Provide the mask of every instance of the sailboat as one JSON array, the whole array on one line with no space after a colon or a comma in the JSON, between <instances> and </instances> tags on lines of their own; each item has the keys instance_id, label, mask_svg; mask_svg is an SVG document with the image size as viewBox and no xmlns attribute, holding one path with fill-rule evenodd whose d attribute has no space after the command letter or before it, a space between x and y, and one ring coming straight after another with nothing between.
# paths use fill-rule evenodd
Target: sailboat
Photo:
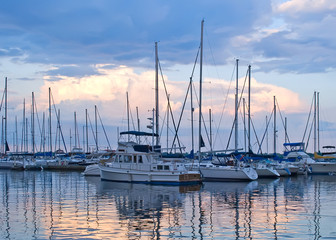
<instances>
[{"instance_id":1,"label":"sailboat","mask_svg":"<svg viewBox=\"0 0 336 240\"><path fill-rule=\"evenodd\" d=\"M198 154L199 159L198 163L189 163L185 165L190 169L195 170L199 170L201 174L204 181L217 181L240 180L255 180L259 177L257 173L251 166L241 166L239 163L234 166L228 166L218 165L204 159L202 155L201 149L204 145L201 134L202 108L202 73L203 51L203 32L204 20L202 20L201 27L201 33L200 56L200 82L199 105L199 150ZM236 96L236 111L237 109L237 94ZM238 67L237 69L237 75L238 73ZM237 144L235 146L237 149ZM238 59L237 64L238 66ZM238 76L237 79L238 82Z\"/></svg>"}]
</instances>

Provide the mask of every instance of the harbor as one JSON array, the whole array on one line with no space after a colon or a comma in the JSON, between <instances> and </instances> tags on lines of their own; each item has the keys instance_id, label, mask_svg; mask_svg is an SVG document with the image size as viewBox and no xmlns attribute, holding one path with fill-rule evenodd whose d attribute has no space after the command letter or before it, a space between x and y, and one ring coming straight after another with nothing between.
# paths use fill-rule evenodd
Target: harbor
<instances>
[{"instance_id":1,"label":"harbor","mask_svg":"<svg viewBox=\"0 0 336 240\"><path fill-rule=\"evenodd\" d=\"M0 94L0 239L238 239L315 239L336 239L336 121L335 102L336 48L333 27L336 23L335 4L332 0L304 0L198 1L117 1L113 0L55 1L37 1L33 4L24 1L3 3L0 9Z\"/></svg>"},{"instance_id":2,"label":"harbor","mask_svg":"<svg viewBox=\"0 0 336 240\"><path fill-rule=\"evenodd\" d=\"M167 239L185 238L192 239L282 239L290 238L303 239L336 238L333 225L336 220L334 216L336 191L334 186L336 176L317 175L290 177L274 179L260 179L250 182L205 182L199 185L187 186L165 186L119 182L101 181L99 177L84 177L80 172L40 171L20 171L0 170L0 200L2 208L0 216L0 239L9 239L132 239L136 238Z\"/></svg>"}]
</instances>

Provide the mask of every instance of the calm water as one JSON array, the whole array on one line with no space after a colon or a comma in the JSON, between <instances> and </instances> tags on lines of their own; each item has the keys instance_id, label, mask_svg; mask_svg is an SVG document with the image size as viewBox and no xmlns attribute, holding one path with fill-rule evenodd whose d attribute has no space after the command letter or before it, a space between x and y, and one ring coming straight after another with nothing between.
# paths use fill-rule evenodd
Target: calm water
<instances>
[{"instance_id":1,"label":"calm water","mask_svg":"<svg viewBox=\"0 0 336 240\"><path fill-rule=\"evenodd\" d=\"M85 177L77 172L69 172L29 171L21 172L2 170L0 174L0 239L177 239L181 238L194 239L336 239L336 176L305 176L244 182L208 183L193 187L163 186L107 182L95 177Z\"/></svg>"}]
</instances>

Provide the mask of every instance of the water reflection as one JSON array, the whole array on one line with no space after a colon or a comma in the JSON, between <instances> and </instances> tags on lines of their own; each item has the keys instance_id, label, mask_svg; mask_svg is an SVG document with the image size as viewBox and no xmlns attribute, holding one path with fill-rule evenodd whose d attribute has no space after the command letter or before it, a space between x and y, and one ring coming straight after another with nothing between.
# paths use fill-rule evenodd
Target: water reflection
<instances>
[{"instance_id":1,"label":"water reflection","mask_svg":"<svg viewBox=\"0 0 336 240\"><path fill-rule=\"evenodd\" d=\"M334 223L336 207L334 201L336 194L335 184L336 176L301 176L288 178L266 179L250 182L207 182L201 185L191 186L163 186L100 181L98 177L83 177L80 173L44 172L30 172L0 171L0 239L74 239L108 239L112 238L125 239L173 239L177 238L200 239L283 239L291 237L298 239L336 238Z\"/></svg>"}]
</instances>

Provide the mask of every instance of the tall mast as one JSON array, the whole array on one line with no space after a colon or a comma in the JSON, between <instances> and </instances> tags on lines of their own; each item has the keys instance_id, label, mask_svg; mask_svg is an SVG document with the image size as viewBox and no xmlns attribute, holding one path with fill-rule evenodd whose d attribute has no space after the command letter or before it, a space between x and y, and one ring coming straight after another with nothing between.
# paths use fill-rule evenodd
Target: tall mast
<instances>
[{"instance_id":1,"label":"tall mast","mask_svg":"<svg viewBox=\"0 0 336 240\"><path fill-rule=\"evenodd\" d=\"M319 111L320 113L319 97L319 92L317 92L317 149L319 153L320 151L320 131L319 120L320 116L318 115L320 115Z\"/></svg>"},{"instance_id":2,"label":"tall mast","mask_svg":"<svg viewBox=\"0 0 336 240\"><path fill-rule=\"evenodd\" d=\"M202 73L203 55L203 30L204 20L202 20L201 25L201 36L200 53L200 81L199 92L200 90L199 97L199 163L201 160L201 156L202 138L201 133L202 109Z\"/></svg>"},{"instance_id":3,"label":"tall mast","mask_svg":"<svg viewBox=\"0 0 336 240\"><path fill-rule=\"evenodd\" d=\"M155 121L156 127L155 125L156 141L156 145L159 145L159 101L158 84L158 49L157 42L155 42Z\"/></svg>"},{"instance_id":4,"label":"tall mast","mask_svg":"<svg viewBox=\"0 0 336 240\"><path fill-rule=\"evenodd\" d=\"M268 146L268 119L266 114L266 125L265 123L266 127L266 153L268 154L269 147Z\"/></svg>"},{"instance_id":5,"label":"tall mast","mask_svg":"<svg viewBox=\"0 0 336 240\"><path fill-rule=\"evenodd\" d=\"M34 125L34 100L35 102L34 97L34 92L32 92L32 114L31 119L32 117L31 121L32 121L31 125L32 139L32 152L34 155L35 151L35 140Z\"/></svg>"},{"instance_id":6,"label":"tall mast","mask_svg":"<svg viewBox=\"0 0 336 240\"><path fill-rule=\"evenodd\" d=\"M138 107L136 107L137 121L137 129L140 133L140 121L139 116ZM137 138L138 144L140 144L140 137Z\"/></svg>"},{"instance_id":7,"label":"tall mast","mask_svg":"<svg viewBox=\"0 0 336 240\"><path fill-rule=\"evenodd\" d=\"M209 119L210 125L209 123L210 127L210 146L211 156L212 154L212 149L213 151L212 144L212 118L211 109L209 109Z\"/></svg>"},{"instance_id":8,"label":"tall mast","mask_svg":"<svg viewBox=\"0 0 336 240\"><path fill-rule=\"evenodd\" d=\"M60 109L58 109L58 117L57 115L58 123L58 131L57 135L58 139L58 149L60 149L61 136L61 132L60 117Z\"/></svg>"},{"instance_id":9,"label":"tall mast","mask_svg":"<svg viewBox=\"0 0 336 240\"><path fill-rule=\"evenodd\" d=\"M274 156L276 153L276 132L277 134L276 125L276 99L274 95Z\"/></svg>"},{"instance_id":10,"label":"tall mast","mask_svg":"<svg viewBox=\"0 0 336 240\"><path fill-rule=\"evenodd\" d=\"M236 59L236 84L235 101L235 148L237 151L238 147L238 63L239 59Z\"/></svg>"},{"instance_id":11,"label":"tall mast","mask_svg":"<svg viewBox=\"0 0 336 240\"><path fill-rule=\"evenodd\" d=\"M95 121L96 135L96 150L98 153L98 133L97 118L97 107L95 104Z\"/></svg>"},{"instance_id":12,"label":"tall mast","mask_svg":"<svg viewBox=\"0 0 336 240\"><path fill-rule=\"evenodd\" d=\"M5 134L4 139L5 149L4 153L6 154L8 149L7 148L8 145L7 140L7 92L8 94L7 87L7 76L5 79Z\"/></svg>"},{"instance_id":13,"label":"tall mast","mask_svg":"<svg viewBox=\"0 0 336 240\"><path fill-rule=\"evenodd\" d=\"M26 150L26 128L25 113L25 100L24 98L23 105L23 133L22 131L23 139L23 152L27 151Z\"/></svg>"},{"instance_id":14,"label":"tall mast","mask_svg":"<svg viewBox=\"0 0 336 240\"><path fill-rule=\"evenodd\" d=\"M51 130L52 132L51 121L51 89L49 86L49 151L52 152L52 134Z\"/></svg>"},{"instance_id":15,"label":"tall mast","mask_svg":"<svg viewBox=\"0 0 336 240\"><path fill-rule=\"evenodd\" d=\"M251 65L248 66L249 77L248 80L249 78L248 91L248 150L250 153L251 149L251 137L250 132L251 128L250 124L251 126Z\"/></svg>"},{"instance_id":16,"label":"tall mast","mask_svg":"<svg viewBox=\"0 0 336 240\"><path fill-rule=\"evenodd\" d=\"M74 112L74 127L75 125L74 129L75 133L74 132L75 136L75 143L74 148L77 148L77 127L76 116L76 112Z\"/></svg>"},{"instance_id":17,"label":"tall mast","mask_svg":"<svg viewBox=\"0 0 336 240\"><path fill-rule=\"evenodd\" d=\"M86 127L85 125L86 129L86 152L88 153L89 152L88 139L88 120L87 109L85 109L86 123Z\"/></svg>"},{"instance_id":18,"label":"tall mast","mask_svg":"<svg viewBox=\"0 0 336 240\"><path fill-rule=\"evenodd\" d=\"M245 152L247 152L246 137L247 137L246 126L246 119L245 115L246 117L245 111L245 107L246 103L245 102L245 98L243 98L243 117L244 133L244 146Z\"/></svg>"},{"instance_id":19,"label":"tall mast","mask_svg":"<svg viewBox=\"0 0 336 240\"><path fill-rule=\"evenodd\" d=\"M167 111L167 124L166 122L167 126L167 131L166 133L167 137L166 141L167 147L167 151L168 153L169 143L169 97L170 97L168 94L168 98Z\"/></svg>"},{"instance_id":20,"label":"tall mast","mask_svg":"<svg viewBox=\"0 0 336 240\"><path fill-rule=\"evenodd\" d=\"M194 113L193 100L193 96L192 77L190 77L190 91L191 107L191 130L192 144L191 148L193 155L194 153L194 119L193 115Z\"/></svg>"},{"instance_id":21,"label":"tall mast","mask_svg":"<svg viewBox=\"0 0 336 240\"><path fill-rule=\"evenodd\" d=\"M15 147L15 151L17 154L18 150L18 136L17 121L17 116L15 116L15 144L16 142Z\"/></svg>"},{"instance_id":22,"label":"tall mast","mask_svg":"<svg viewBox=\"0 0 336 240\"><path fill-rule=\"evenodd\" d=\"M317 101L316 91L314 91L314 154L316 151L316 124L317 126L316 122L317 124L316 111L317 102L316 99Z\"/></svg>"},{"instance_id":23,"label":"tall mast","mask_svg":"<svg viewBox=\"0 0 336 240\"><path fill-rule=\"evenodd\" d=\"M130 126L129 111L129 103L128 92L126 92L127 102L127 125L128 123L127 128L129 132L130 130ZM130 140L130 138L128 133L128 143Z\"/></svg>"}]
</instances>

